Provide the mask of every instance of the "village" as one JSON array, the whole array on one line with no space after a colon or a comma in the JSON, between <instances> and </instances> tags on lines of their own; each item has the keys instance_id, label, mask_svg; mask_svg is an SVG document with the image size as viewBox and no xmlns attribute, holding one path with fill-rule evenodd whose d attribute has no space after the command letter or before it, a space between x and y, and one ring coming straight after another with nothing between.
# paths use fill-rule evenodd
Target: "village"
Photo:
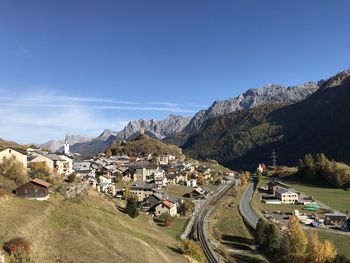
<instances>
[{"instance_id":1,"label":"village","mask_svg":"<svg viewBox=\"0 0 350 263\"><path fill-rule=\"evenodd\" d=\"M80 154L75 154L70 152L67 138L63 146L63 151L59 153L52 153L38 149L29 148L25 151L16 150L11 148L7 148L0 151L0 158L16 158L29 173L37 164L46 167L51 173L51 177L63 176L65 181L77 183L68 186L65 195L74 196L88 188L94 190L100 194L115 199L126 199L130 196L137 198L137 206L140 211L158 217L165 214L175 217L180 213L180 207L185 200L193 200L195 205L197 200L204 199L216 189L218 185L233 183L240 186L240 176L231 171L224 173L213 172L210 168L194 160L189 161L181 160L170 154L139 156L129 156L125 155L107 156L103 153L85 160ZM14 190L16 196L33 200L47 200L52 192L51 184L43 178L33 178ZM167 189L172 186L191 190L184 196L172 196L167 194ZM192 201L191 210L186 212L192 213L195 209Z\"/></svg>"}]
</instances>

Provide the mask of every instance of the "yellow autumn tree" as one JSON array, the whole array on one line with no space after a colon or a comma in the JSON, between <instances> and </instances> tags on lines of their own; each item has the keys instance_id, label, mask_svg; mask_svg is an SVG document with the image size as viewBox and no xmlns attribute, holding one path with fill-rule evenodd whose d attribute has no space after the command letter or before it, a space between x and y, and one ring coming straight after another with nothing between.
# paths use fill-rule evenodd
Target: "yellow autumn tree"
<instances>
[{"instance_id":1,"label":"yellow autumn tree","mask_svg":"<svg viewBox=\"0 0 350 263\"><path fill-rule=\"evenodd\" d=\"M313 263L322 263L324 262L323 258L322 249L323 244L320 242L317 234L314 230L310 235L309 237L308 246L308 252L307 250L308 258L308 262Z\"/></svg>"},{"instance_id":2,"label":"yellow autumn tree","mask_svg":"<svg viewBox=\"0 0 350 263\"><path fill-rule=\"evenodd\" d=\"M306 255L308 242L307 238L304 232L301 227L297 217L296 216L292 216L289 220L288 225L289 231L288 235L289 243L289 254L290 262L302 262Z\"/></svg>"},{"instance_id":3,"label":"yellow autumn tree","mask_svg":"<svg viewBox=\"0 0 350 263\"><path fill-rule=\"evenodd\" d=\"M314 263L320 263L333 262L335 259L337 254L336 249L333 243L326 239L323 243L319 240L317 232L313 231L310 235L309 237L308 248L308 258L307 262Z\"/></svg>"},{"instance_id":4,"label":"yellow autumn tree","mask_svg":"<svg viewBox=\"0 0 350 263\"><path fill-rule=\"evenodd\" d=\"M335 259L337 255L337 253L336 249L334 245L331 241L327 240L325 240L322 245L322 252L324 261L322 262L333 262Z\"/></svg>"}]
</instances>

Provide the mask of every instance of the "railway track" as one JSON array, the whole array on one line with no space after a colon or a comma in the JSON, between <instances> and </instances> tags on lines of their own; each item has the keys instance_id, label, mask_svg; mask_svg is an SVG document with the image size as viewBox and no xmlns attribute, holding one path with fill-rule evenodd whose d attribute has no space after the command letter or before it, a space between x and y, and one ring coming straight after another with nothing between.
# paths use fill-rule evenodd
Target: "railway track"
<instances>
[{"instance_id":1,"label":"railway track","mask_svg":"<svg viewBox=\"0 0 350 263\"><path fill-rule=\"evenodd\" d=\"M198 240L202 247L205 255L209 263L219 263L220 261L217 257L215 252L211 246L205 232L205 222L210 212L212 207L214 207L219 200L228 192L233 185L232 183L224 188L219 192L210 200L205 204L202 210L195 223L196 235L196 239Z\"/></svg>"}]
</instances>

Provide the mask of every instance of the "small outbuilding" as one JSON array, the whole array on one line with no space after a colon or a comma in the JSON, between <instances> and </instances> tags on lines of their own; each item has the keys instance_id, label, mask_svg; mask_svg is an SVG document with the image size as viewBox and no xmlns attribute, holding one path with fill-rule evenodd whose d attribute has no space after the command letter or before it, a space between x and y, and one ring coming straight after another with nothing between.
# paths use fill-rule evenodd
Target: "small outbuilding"
<instances>
[{"instance_id":1,"label":"small outbuilding","mask_svg":"<svg viewBox=\"0 0 350 263\"><path fill-rule=\"evenodd\" d=\"M331 225L339 227L346 225L347 219L347 215L339 213L327 213L325 214L324 223L326 225Z\"/></svg>"},{"instance_id":2,"label":"small outbuilding","mask_svg":"<svg viewBox=\"0 0 350 263\"><path fill-rule=\"evenodd\" d=\"M47 182L44 181L40 179L33 179L20 186L16 189L16 195L23 198L27 199L36 200L47 200L49 197L49 188L51 185Z\"/></svg>"}]
</instances>

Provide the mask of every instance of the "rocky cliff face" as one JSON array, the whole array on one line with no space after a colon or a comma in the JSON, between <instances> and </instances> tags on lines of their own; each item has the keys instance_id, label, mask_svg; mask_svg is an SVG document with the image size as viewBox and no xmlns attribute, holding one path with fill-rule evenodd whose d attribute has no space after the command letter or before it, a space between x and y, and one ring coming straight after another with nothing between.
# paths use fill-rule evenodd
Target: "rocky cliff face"
<instances>
[{"instance_id":1,"label":"rocky cliff face","mask_svg":"<svg viewBox=\"0 0 350 263\"><path fill-rule=\"evenodd\" d=\"M270 84L260 89L250 89L243 93L242 93L237 97L226 100L216 101L206 110L199 111L192 119L189 124L183 131L189 135L191 135L197 132L207 120L233 112L245 109L251 109L265 104L278 103L293 103L302 100L315 92L319 87L319 83L312 82L308 82L301 85L286 88L280 85L274 84Z\"/></svg>"},{"instance_id":2,"label":"rocky cliff face","mask_svg":"<svg viewBox=\"0 0 350 263\"><path fill-rule=\"evenodd\" d=\"M192 117L184 117L179 115L175 115L171 114L170 116L163 120L158 121L153 119L149 120L144 120L142 119L129 122L127 126L120 132L119 131L119 136L123 137L126 141L130 137L137 132L139 132L141 128L145 128L145 130L153 133L158 139L162 139L166 137L181 132L189 123Z\"/></svg>"}]
</instances>

